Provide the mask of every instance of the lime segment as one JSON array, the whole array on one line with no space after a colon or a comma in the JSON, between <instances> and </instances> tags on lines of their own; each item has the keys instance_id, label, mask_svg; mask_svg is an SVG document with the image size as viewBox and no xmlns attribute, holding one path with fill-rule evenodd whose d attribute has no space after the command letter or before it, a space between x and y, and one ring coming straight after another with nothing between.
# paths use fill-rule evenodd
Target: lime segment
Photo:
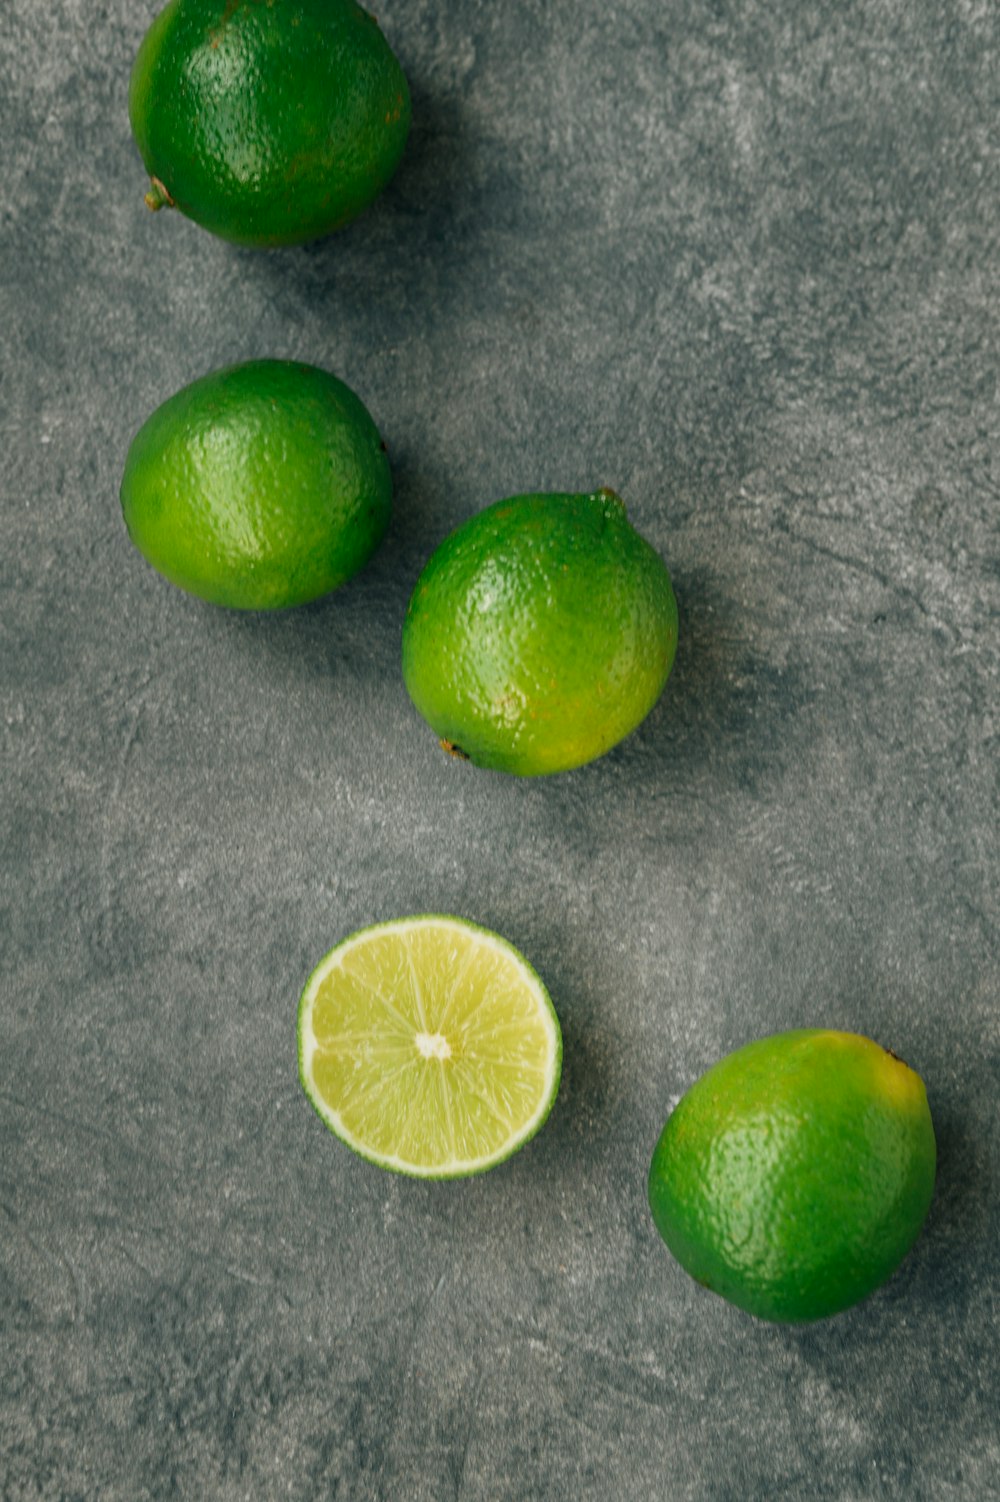
<instances>
[{"instance_id":1,"label":"lime segment","mask_svg":"<svg viewBox=\"0 0 1000 1502\"><path fill-rule=\"evenodd\" d=\"M425 1178L457 1177L480 1172L510 1156L542 1126L557 1093L562 1059L559 1023L544 985L522 956L501 937L464 920L443 915L398 919L351 935L327 954L311 976L300 1001L298 1028L300 1078L311 1103L331 1130L357 1153L387 1168Z\"/></svg>"}]
</instances>

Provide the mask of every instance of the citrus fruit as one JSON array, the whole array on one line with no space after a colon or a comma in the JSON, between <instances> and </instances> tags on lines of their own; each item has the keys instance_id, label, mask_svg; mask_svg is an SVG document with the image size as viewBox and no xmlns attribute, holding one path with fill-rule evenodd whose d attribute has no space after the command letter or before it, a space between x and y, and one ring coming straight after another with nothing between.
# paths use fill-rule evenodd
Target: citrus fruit
<instances>
[{"instance_id":1,"label":"citrus fruit","mask_svg":"<svg viewBox=\"0 0 1000 1502\"><path fill-rule=\"evenodd\" d=\"M931 1202L935 1173L935 1139L923 1081L905 1063L867 1038L837 1031L799 1030L770 1036L737 1050L709 1069L687 1092L669 1118L652 1157L648 1194L655 1224L675 1257L698 1282L756 1316L775 1321L811 1321L842 1311L870 1293L892 1273L916 1239Z\"/></svg>"},{"instance_id":2,"label":"citrus fruit","mask_svg":"<svg viewBox=\"0 0 1000 1502\"><path fill-rule=\"evenodd\" d=\"M436 549L413 590L404 623L402 655L404 681L413 703L449 751L480 766L525 776L562 772L600 756L643 721L663 689L673 661L677 638L677 611L669 575L657 552L632 528L621 499L605 488L592 494L525 494L495 503L459 527Z\"/></svg>"},{"instance_id":3,"label":"citrus fruit","mask_svg":"<svg viewBox=\"0 0 1000 1502\"><path fill-rule=\"evenodd\" d=\"M130 445L120 492L124 516L131 540L154 568L179 587L217 604L255 610L297 605L324 595L353 575L367 560L385 532L391 507L391 476L377 428L360 400L336 377L306 364L266 360L225 367L194 382L163 403L142 426Z\"/></svg>"},{"instance_id":4,"label":"citrus fruit","mask_svg":"<svg viewBox=\"0 0 1000 1502\"><path fill-rule=\"evenodd\" d=\"M410 96L403 72L373 17L352 0L173 0L157 16L141 44L130 78L129 109L133 133L152 183L145 202L153 209L172 206L220 237L243 245L266 247L297 243L323 236L357 215L384 188L402 155L410 123Z\"/></svg>"},{"instance_id":5,"label":"citrus fruit","mask_svg":"<svg viewBox=\"0 0 1000 1502\"><path fill-rule=\"evenodd\" d=\"M450 916L419 916L393 920L350 935L326 955L309 979L298 1006L299 1075L309 1099L327 1126L357 1153L383 1167L421 1178L452 1178L481 1172L504 1160L525 1143L543 1124L558 1091L562 1034L546 988L525 959L504 939L467 921Z\"/></svg>"}]
</instances>

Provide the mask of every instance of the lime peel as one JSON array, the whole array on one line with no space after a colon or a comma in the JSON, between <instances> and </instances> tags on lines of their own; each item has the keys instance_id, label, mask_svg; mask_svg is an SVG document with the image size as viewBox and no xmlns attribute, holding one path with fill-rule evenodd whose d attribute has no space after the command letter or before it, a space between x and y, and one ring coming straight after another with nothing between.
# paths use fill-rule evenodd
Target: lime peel
<instances>
[{"instance_id":1,"label":"lime peel","mask_svg":"<svg viewBox=\"0 0 1000 1502\"><path fill-rule=\"evenodd\" d=\"M802 1323L838 1313L870 1294L892 1274L917 1238L932 1201L936 1163L934 1131L923 1080L894 1054L864 1036L826 1029L799 1029L755 1040L718 1061L692 1085L670 1114L653 1154L648 1189L653 1220L672 1254L696 1281L761 1319Z\"/></svg>"},{"instance_id":2,"label":"lime peel","mask_svg":"<svg viewBox=\"0 0 1000 1502\"><path fill-rule=\"evenodd\" d=\"M522 777L565 772L601 756L637 728L656 703L668 678L676 651L678 615L669 573L655 549L630 525L623 500L605 487L589 494L530 493L495 502L454 530L432 554L413 589L403 627L402 670L409 697L448 754L478 766Z\"/></svg>"}]
</instances>

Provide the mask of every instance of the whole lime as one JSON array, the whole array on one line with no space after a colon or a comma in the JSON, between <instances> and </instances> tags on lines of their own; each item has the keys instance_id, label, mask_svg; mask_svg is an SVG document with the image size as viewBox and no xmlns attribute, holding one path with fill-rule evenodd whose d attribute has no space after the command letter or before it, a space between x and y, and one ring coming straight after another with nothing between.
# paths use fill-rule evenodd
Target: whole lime
<instances>
[{"instance_id":1,"label":"whole lime","mask_svg":"<svg viewBox=\"0 0 1000 1502\"><path fill-rule=\"evenodd\" d=\"M375 424L358 397L333 376L311 365L264 359L220 369L183 388L152 413L130 444L121 489L123 514L131 540L154 568L179 587L213 603L254 610L294 606L323 596L356 573L371 555L386 530L391 506L391 478L386 454Z\"/></svg>"},{"instance_id":2,"label":"whole lime","mask_svg":"<svg viewBox=\"0 0 1000 1502\"><path fill-rule=\"evenodd\" d=\"M403 629L403 676L412 701L448 751L482 766L528 777L566 770L598 758L643 721L661 693L673 662L677 638L677 610L669 576L659 555L630 525L621 499L607 489L590 494L528 494L497 502L459 527L436 549L412 592Z\"/></svg>"},{"instance_id":3,"label":"whole lime","mask_svg":"<svg viewBox=\"0 0 1000 1502\"><path fill-rule=\"evenodd\" d=\"M815 1320L844 1310L872 1292L893 1272L916 1239L932 1200L936 1159L935 1139L923 1081L905 1063L867 1038L837 1031L799 1030L767 1037L735 1051L708 1070L687 1092L669 1118L652 1156L648 1196L655 1224L678 1261L699 1283L760 1318L791 1322Z\"/></svg>"},{"instance_id":4,"label":"whole lime","mask_svg":"<svg viewBox=\"0 0 1000 1502\"><path fill-rule=\"evenodd\" d=\"M326 234L353 218L377 196L394 172L404 149L410 122L410 97L404 74L372 15L350 0L173 0L156 17L141 45L130 76L129 109L133 133L153 185L145 200L154 209L170 205L222 238L249 246L277 246L304 242Z\"/></svg>"}]
</instances>

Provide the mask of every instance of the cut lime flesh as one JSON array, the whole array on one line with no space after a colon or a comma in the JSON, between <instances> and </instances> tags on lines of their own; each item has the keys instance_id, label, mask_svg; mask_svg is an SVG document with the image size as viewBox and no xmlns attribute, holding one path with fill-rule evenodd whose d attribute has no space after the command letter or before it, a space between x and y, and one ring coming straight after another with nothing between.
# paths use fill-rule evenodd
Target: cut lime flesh
<instances>
[{"instance_id":1,"label":"cut lime flesh","mask_svg":"<svg viewBox=\"0 0 1000 1502\"><path fill-rule=\"evenodd\" d=\"M536 1132L547 1116L559 1087L562 1047L558 1020L544 985L522 956L500 936L454 916L420 916L395 920L353 934L326 955L309 979L300 1001L298 1025L299 1069L303 1087L322 1120L354 1151L385 1168L420 1177L447 1178L478 1173L506 1159Z\"/></svg>"}]
</instances>

